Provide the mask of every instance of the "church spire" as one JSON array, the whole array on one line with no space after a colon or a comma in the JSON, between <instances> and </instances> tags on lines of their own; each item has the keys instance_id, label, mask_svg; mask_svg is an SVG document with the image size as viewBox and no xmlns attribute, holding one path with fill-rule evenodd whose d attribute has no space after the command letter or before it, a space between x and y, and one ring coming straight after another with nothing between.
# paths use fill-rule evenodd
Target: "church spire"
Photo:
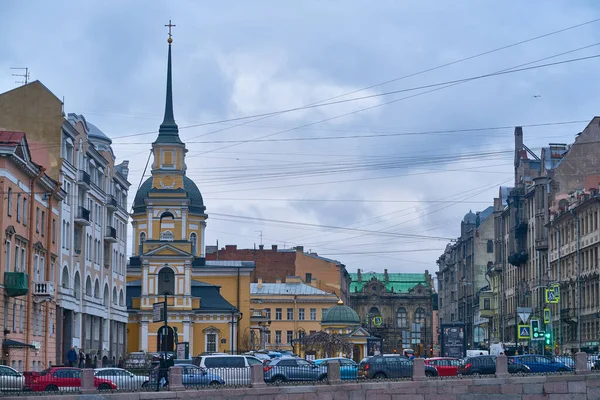
<instances>
[{"instance_id":1,"label":"church spire","mask_svg":"<svg viewBox=\"0 0 600 400\"><path fill-rule=\"evenodd\" d=\"M171 19L168 25L164 25L169 28L168 49L167 83L166 94L166 100L164 118L159 130L159 134L155 143L167 143L182 144L178 134L178 127L174 119L172 92L172 78L171 55L171 49L172 39L171 28L177 25L171 24Z\"/></svg>"}]
</instances>

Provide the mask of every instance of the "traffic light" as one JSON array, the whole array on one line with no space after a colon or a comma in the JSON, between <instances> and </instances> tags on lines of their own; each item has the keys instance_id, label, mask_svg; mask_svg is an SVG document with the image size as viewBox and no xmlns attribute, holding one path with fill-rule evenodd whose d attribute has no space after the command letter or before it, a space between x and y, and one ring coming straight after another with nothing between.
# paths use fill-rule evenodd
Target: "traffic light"
<instances>
[{"instance_id":1,"label":"traffic light","mask_svg":"<svg viewBox=\"0 0 600 400\"><path fill-rule=\"evenodd\" d=\"M544 335L545 341L545 345L547 346L551 346L552 344L552 336L551 332L545 332Z\"/></svg>"},{"instance_id":2,"label":"traffic light","mask_svg":"<svg viewBox=\"0 0 600 400\"><path fill-rule=\"evenodd\" d=\"M531 323L531 338L534 339L540 338L539 320L533 320L532 318Z\"/></svg>"}]
</instances>

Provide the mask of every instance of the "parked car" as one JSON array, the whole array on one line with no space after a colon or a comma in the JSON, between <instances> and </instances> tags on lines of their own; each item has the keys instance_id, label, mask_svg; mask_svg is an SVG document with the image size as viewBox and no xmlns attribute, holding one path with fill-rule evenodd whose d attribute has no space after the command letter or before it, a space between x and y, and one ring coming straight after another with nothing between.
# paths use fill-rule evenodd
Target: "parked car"
<instances>
[{"instance_id":1,"label":"parked car","mask_svg":"<svg viewBox=\"0 0 600 400\"><path fill-rule=\"evenodd\" d=\"M528 367L532 373L553 372L568 372L572 370L570 367L559 361L552 356L534 355L521 355L519 356L515 356L511 358L515 364L519 364L524 365Z\"/></svg>"},{"instance_id":2,"label":"parked car","mask_svg":"<svg viewBox=\"0 0 600 400\"><path fill-rule=\"evenodd\" d=\"M484 355L482 356L467 357L462 360L458 368L458 375L490 375L496 373L496 355ZM513 361L512 357L507 358L507 367L508 373L514 374L515 373L529 373L530 371L527 366Z\"/></svg>"},{"instance_id":3,"label":"parked car","mask_svg":"<svg viewBox=\"0 0 600 400\"><path fill-rule=\"evenodd\" d=\"M25 379L24 375L12 368L7 366L0 366L0 391L4 392L13 391L23 391L25 383Z\"/></svg>"},{"instance_id":4,"label":"parked car","mask_svg":"<svg viewBox=\"0 0 600 400\"><path fill-rule=\"evenodd\" d=\"M261 361L253 356L243 355L209 355L197 357L193 359L193 364L206 370L207 373L217 375L221 377L226 385L250 385L250 366L254 364L264 365Z\"/></svg>"},{"instance_id":5,"label":"parked car","mask_svg":"<svg viewBox=\"0 0 600 400\"><path fill-rule=\"evenodd\" d=\"M412 377L413 373L413 361L404 356L393 355L389 356L375 356L371 357L359 365L359 376L370 379L398 378L407 377ZM425 365L425 376L439 376L437 371L432 365Z\"/></svg>"},{"instance_id":6,"label":"parked car","mask_svg":"<svg viewBox=\"0 0 600 400\"><path fill-rule=\"evenodd\" d=\"M40 372L28 372L25 376L25 387L32 391L42 392L43 391L49 392L58 391L77 391L81 386L81 380L82 370L78 368L66 367L62 367L54 366L46 369ZM112 381L102 378L94 377L94 386L99 390L114 390L118 388Z\"/></svg>"},{"instance_id":7,"label":"parked car","mask_svg":"<svg viewBox=\"0 0 600 400\"><path fill-rule=\"evenodd\" d=\"M138 390L143 387L147 387L149 382L149 377L146 375L136 375L122 368L98 368L94 370L94 377L101 378L110 381L115 384L117 389L126 390Z\"/></svg>"},{"instance_id":8,"label":"parked car","mask_svg":"<svg viewBox=\"0 0 600 400\"><path fill-rule=\"evenodd\" d=\"M340 378L343 380L356 380L358 375L358 364L351 359L340 357L335 358L331 358L319 359L313 361L314 364L320 367L327 369L328 365L332 362L340 362Z\"/></svg>"},{"instance_id":9,"label":"parked car","mask_svg":"<svg viewBox=\"0 0 600 400\"><path fill-rule=\"evenodd\" d=\"M272 360L264 368L264 376L265 382L272 383L280 383L290 381L314 381L326 379L327 374L327 370L325 366L319 366L303 359L289 358L280 357Z\"/></svg>"},{"instance_id":10,"label":"parked car","mask_svg":"<svg viewBox=\"0 0 600 400\"><path fill-rule=\"evenodd\" d=\"M458 372L458 368L460 364L459 360L455 358L445 357L432 357L434 358L425 359L425 364L432 366L437 370L439 376L457 376Z\"/></svg>"},{"instance_id":11,"label":"parked car","mask_svg":"<svg viewBox=\"0 0 600 400\"><path fill-rule=\"evenodd\" d=\"M225 381L218 375L211 373L209 373L204 369L191 364L179 364L176 366L182 368L182 382L184 386L219 386L225 384Z\"/></svg>"},{"instance_id":12,"label":"parked car","mask_svg":"<svg viewBox=\"0 0 600 400\"><path fill-rule=\"evenodd\" d=\"M570 368L574 370L575 368L575 363L574 359L569 356L565 355L560 355L555 357L555 360L564 364Z\"/></svg>"}]
</instances>

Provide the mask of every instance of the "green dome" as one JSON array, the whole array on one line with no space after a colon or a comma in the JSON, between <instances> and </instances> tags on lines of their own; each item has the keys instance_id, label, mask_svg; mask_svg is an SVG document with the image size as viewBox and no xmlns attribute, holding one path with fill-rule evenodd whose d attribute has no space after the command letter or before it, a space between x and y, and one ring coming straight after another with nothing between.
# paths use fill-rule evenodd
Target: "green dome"
<instances>
[{"instance_id":1,"label":"green dome","mask_svg":"<svg viewBox=\"0 0 600 400\"><path fill-rule=\"evenodd\" d=\"M356 312L351 308L347 306L340 304L329 309L325 314L322 319L321 324L330 324L353 325L360 325L360 318Z\"/></svg>"}]
</instances>

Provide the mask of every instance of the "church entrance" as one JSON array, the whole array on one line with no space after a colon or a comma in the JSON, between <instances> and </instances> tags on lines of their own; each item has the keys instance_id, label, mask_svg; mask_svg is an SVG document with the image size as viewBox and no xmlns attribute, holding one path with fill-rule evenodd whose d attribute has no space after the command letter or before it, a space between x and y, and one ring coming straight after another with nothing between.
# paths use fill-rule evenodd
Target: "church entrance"
<instances>
[{"instance_id":1,"label":"church entrance","mask_svg":"<svg viewBox=\"0 0 600 400\"><path fill-rule=\"evenodd\" d=\"M160 327L157 338L157 352L165 352L165 340L166 342L166 352L174 352L174 331L172 327L168 326L166 327ZM164 331L166 329L167 333L168 334L164 335Z\"/></svg>"},{"instance_id":2,"label":"church entrance","mask_svg":"<svg viewBox=\"0 0 600 400\"><path fill-rule=\"evenodd\" d=\"M353 360L359 364L362 358L361 350L360 346L356 345L353 348Z\"/></svg>"}]
</instances>

